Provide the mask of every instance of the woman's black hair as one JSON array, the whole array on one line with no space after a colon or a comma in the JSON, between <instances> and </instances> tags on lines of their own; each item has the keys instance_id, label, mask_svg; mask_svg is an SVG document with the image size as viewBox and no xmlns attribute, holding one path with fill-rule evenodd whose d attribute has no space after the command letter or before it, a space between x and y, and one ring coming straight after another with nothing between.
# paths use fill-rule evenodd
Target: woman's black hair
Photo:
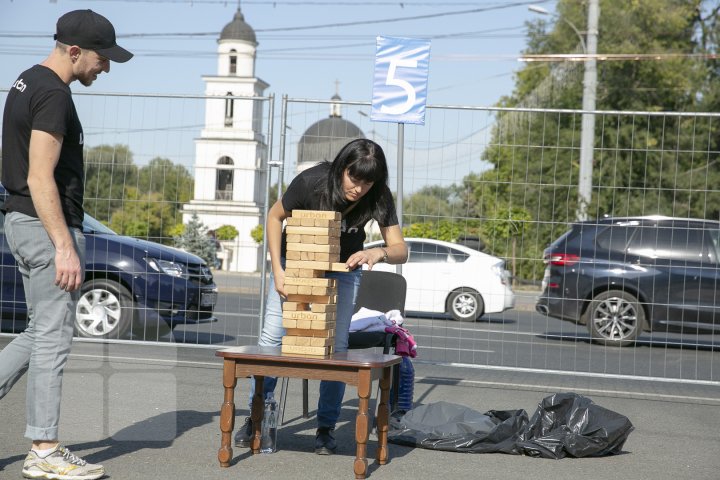
<instances>
[{"instance_id":1,"label":"woman's black hair","mask_svg":"<svg viewBox=\"0 0 720 480\"><path fill-rule=\"evenodd\" d=\"M353 204L346 199L343 187L343 175L346 170L352 179L367 182L373 182L373 186L368 191L347 214L343 215L347 228L363 225L373 218L384 218L387 213L387 205L393 200L387 186L388 176L388 168L384 153L379 144L367 139L357 139L350 142L343 147L330 165L328 176L326 182L319 182L318 187L323 189L320 196L321 200L321 209L343 212Z\"/></svg>"}]
</instances>

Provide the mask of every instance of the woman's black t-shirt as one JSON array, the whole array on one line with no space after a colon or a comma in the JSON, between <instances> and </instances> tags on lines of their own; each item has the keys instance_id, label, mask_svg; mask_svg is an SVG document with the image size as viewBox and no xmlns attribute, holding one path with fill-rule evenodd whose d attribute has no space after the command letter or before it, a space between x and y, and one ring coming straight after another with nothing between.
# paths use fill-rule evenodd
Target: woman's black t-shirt
<instances>
[{"instance_id":1,"label":"woman's black t-shirt","mask_svg":"<svg viewBox=\"0 0 720 480\"><path fill-rule=\"evenodd\" d=\"M302 210L319 210L320 206L322 190L326 188L326 182L330 169L330 162L323 162L304 171L295 177L282 197L281 201L284 209L290 212L295 209ZM348 228L343 218L341 226L340 249L340 261L345 262L354 253L363 249L363 244L366 237L364 228L365 224ZM396 209L387 185L381 187L388 190L387 194L381 197L388 199L385 210L387 214L382 218L374 218L382 228L398 224ZM281 253L284 258L286 254L286 234L283 229Z\"/></svg>"}]
</instances>

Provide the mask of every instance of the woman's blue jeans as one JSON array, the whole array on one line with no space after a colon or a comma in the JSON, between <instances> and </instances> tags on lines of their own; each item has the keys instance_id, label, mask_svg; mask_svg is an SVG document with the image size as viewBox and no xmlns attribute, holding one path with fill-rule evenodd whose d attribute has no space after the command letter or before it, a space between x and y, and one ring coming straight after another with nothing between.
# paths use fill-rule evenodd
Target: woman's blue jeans
<instances>
[{"instance_id":1,"label":"woman's blue jeans","mask_svg":"<svg viewBox=\"0 0 720 480\"><path fill-rule=\"evenodd\" d=\"M335 279L337 287L337 310L335 336L335 352L347 352L350 322L354 309L355 299L361 276L361 269L349 272L327 272L325 277ZM282 300L275 288L274 277L271 274L269 284L263 328L258 342L258 346L280 346L285 330L282 325ZM342 401L345 389L345 384L341 382L329 381L321 381L317 415L317 427L334 427L340 415ZM277 381L277 377L265 377L263 384L265 399L273 397ZM250 403L254 394L254 380L251 378ZM283 268L286 262L282 259Z\"/></svg>"}]
</instances>

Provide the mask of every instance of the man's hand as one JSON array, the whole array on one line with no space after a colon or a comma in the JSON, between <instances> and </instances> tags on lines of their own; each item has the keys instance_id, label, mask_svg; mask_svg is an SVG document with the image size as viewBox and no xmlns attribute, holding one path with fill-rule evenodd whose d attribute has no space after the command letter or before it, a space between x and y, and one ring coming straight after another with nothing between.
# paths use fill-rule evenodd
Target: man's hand
<instances>
[{"instance_id":1,"label":"man's hand","mask_svg":"<svg viewBox=\"0 0 720 480\"><path fill-rule=\"evenodd\" d=\"M79 257L73 247L64 250L56 249L55 261L56 273L55 284L65 291L70 292L79 289L83 281L82 268Z\"/></svg>"}]
</instances>

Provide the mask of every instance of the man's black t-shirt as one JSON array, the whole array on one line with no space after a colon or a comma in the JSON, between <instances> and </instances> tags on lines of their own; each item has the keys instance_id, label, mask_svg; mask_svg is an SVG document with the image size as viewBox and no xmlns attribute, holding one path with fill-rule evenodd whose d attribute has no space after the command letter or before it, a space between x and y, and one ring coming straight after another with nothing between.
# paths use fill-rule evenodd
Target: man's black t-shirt
<instances>
[{"instance_id":1,"label":"man's black t-shirt","mask_svg":"<svg viewBox=\"0 0 720 480\"><path fill-rule=\"evenodd\" d=\"M319 210L322 192L325 187L331 164L327 162L323 162L304 171L295 177L282 197L282 204L284 209L290 212L295 209L304 210ZM366 237L364 229L365 224L348 228L343 218L341 226L340 249L340 261L345 262L354 253L363 249L363 244ZM387 185L383 185L384 189L388 190L384 198L388 199L385 211L387 212L384 218L374 218L382 228L398 224L396 209ZM286 234L283 230L281 254L284 258L286 254Z\"/></svg>"},{"instance_id":2,"label":"man's black t-shirt","mask_svg":"<svg viewBox=\"0 0 720 480\"><path fill-rule=\"evenodd\" d=\"M9 194L3 209L8 212L16 211L34 217L38 216L32 201L27 181L29 168L29 147L31 131L36 130L63 135L63 140L60 155L54 174L65 219L69 226L80 228L83 220L83 131L72 98L70 88L49 68L40 65L36 65L21 74L11 88L6 101L3 117L2 142L2 182Z\"/></svg>"}]
</instances>

